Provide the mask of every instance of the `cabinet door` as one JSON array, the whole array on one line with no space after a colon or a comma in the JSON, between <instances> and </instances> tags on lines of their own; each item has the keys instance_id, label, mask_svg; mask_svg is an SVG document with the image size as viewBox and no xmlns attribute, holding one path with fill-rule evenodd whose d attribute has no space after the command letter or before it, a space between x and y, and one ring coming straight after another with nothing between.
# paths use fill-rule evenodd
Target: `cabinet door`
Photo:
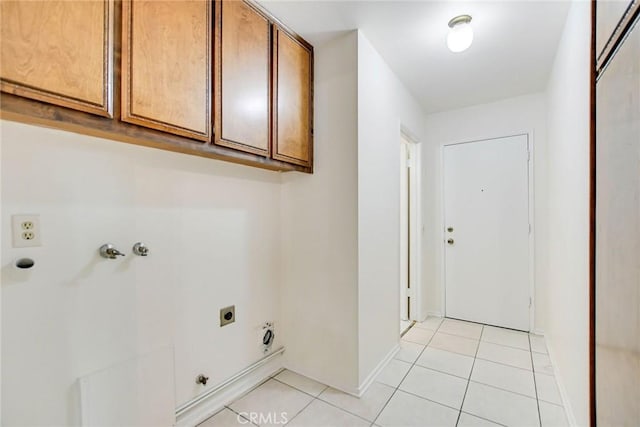
<instances>
[{"instance_id":1,"label":"cabinet door","mask_svg":"<svg viewBox=\"0 0 640 427\"><path fill-rule=\"evenodd\" d=\"M311 166L313 153L312 132L313 115L312 110L312 87L313 53L311 47L276 26L274 39L273 84L274 89L273 106L275 116L273 134L273 149L272 158L304 166Z\"/></svg>"},{"instance_id":2,"label":"cabinet door","mask_svg":"<svg viewBox=\"0 0 640 427\"><path fill-rule=\"evenodd\" d=\"M52 0L41 1L25 0L9 1L0 1L0 86L2 91L25 97L111 118L112 108L113 6L113 0L98 1Z\"/></svg>"},{"instance_id":3,"label":"cabinet door","mask_svg":"<svg viewBox=\"0 0 640 427\"><path fill-rule=\"evenodd\" d=\"M271 36L269 20L245 1L227 0L216 2L216 52L216 109L215 114L216 144L266 156L270 155L270 81L271 77L270 62Z\"/></svg>"},{"instance_id":4,"label":"cabinet door","mask_svg":"<svg viewBox=\"0 0 640 427\"><path fill-rule=\"evenodd\" d=\"M212 25L211 2L207 0L124 0L123 6L122 81L122 121L209 142L211 134L211 61Z\"/></svg>"},{"instance_id":5,"label":"cabinet door","mask_svg":"<svg viewBox=\"0 0 640 427\"><path fill-rule=\"evenodd\" d=\"M605 69L600 75L596 87L596 162L595 263L595 361L595 395L597 426L637 426L640 419L640 190L640 55L640 25L634 25Z\"/></svg>"}]
</instances>

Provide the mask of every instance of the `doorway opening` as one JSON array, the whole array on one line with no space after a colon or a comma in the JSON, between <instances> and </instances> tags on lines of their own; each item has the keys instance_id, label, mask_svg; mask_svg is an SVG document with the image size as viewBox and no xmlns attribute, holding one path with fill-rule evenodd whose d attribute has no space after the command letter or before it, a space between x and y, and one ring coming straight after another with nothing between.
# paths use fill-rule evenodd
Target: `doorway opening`
<instances>
[{"instance_id":1,"label":"doorway opening","mask_svg":"<svg viewBox=\"0 0 640 427\"><path fill-rule=\"evenodd\" d=\"M418 229L419 207L419 146L403 133L400 139L400 266L400 330L401 334L408 329L415 320L419 320L418 306L417 302L420 294L418 287L419 281L419 259L418 255L419 249Z\"/></svg>"}]
</instances>

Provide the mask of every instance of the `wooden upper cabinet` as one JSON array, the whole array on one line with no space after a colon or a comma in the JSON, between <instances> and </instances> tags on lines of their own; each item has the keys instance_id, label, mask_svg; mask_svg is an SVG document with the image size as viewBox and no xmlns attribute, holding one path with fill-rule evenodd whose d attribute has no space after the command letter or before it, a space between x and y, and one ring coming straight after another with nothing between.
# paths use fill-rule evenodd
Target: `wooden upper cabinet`
<instances>
[{"instance_id":1,"label":"wooden upper cabinet","mask_svg":"<svg viewBox=\"0 0 640 427\"><path fill-rule=\"evenodd\" d=\"M266 156L270 154L270 133L271 35L271 25L269 19L245 1L231 0L216 1L216 67L215 90L216 97L215 108L215 144Z\"/></svg>"},{"instance_id":2,"label":"wooden upper cabinet","mask_svg":"<svg viewBox=\"0 0 640 427\"><path fill-rule=\"evenodd\" d=\"M122 121L207 142L211 140L211 81L212 47L212 3L208 0L123 0L122 82Z\"/></svg>"},{"instance_id":3,"label":"wooden upper cabinet","mask_svg":"<svg viewBox=\"0 0 640 427\"><path fill-rule=\"evenodd\" d=\"M274 92L273 101L273 109L275 117L273 129L273 147L272 158L304 166L311 166L313 153L313 113L312 109L313 97L313 54L312 47L300 39L275 26L273 46L273 88Z\"/></svg>"},{"instance_id":4,"label":"wooden upper cabinet","mask_svg":"<svg viewBox=\"0 0 640 427\"><path fill-rule=\"evenodd\" d=\"M0 5L0 86L2 91L29 98L107 117L112 117L112 77L114 0L96 0L92 1L76 0L1 0Z\"/></svg>"}]
</instances>

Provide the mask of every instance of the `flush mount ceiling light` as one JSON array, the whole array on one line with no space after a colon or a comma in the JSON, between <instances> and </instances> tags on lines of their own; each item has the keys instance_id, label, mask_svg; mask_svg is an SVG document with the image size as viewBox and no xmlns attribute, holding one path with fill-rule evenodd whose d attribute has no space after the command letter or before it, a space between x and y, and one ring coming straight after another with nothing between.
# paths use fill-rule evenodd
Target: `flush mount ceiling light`
<instances>
[{"instance_id":1,"label":"flush mount ceiling light","mask_svg":"<svg viewBox=\"0 0 640 427\"><path fill-rule=\"evenodd\" d=\"M473 38L473 30L470 24L472 17L469 15L460 15L451 19L448 24L450 28L447 38L447 45L450 50L455 53L461 52L467 49L472 44Z\"/></svg>"}]
</instances>

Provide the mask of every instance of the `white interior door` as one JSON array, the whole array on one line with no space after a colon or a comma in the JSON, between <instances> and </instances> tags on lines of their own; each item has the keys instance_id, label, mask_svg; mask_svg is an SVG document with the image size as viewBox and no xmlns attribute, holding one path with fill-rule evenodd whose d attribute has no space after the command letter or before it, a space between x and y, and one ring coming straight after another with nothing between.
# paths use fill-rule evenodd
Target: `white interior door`
<instances>
[{"instance_id":1,"label":"white interior door","mask_svg":"<svg viewBox=\"0 0 640 427\"><path fill-rule=\"evenodd\" d=\"M528 331L529 325L530 292L529 277L529 209L528 136L522 135L467 143L444 146L445 249L446 316L466 320Z\"/></svg>"}]
</instances>

